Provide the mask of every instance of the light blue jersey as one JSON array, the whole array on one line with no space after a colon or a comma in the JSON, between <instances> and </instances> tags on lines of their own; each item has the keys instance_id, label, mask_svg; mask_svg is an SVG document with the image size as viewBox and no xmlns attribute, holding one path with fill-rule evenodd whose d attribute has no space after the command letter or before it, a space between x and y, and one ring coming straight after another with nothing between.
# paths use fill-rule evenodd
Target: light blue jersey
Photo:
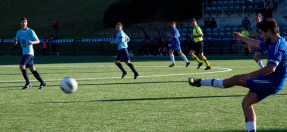
<instances>
[{"instance_id":1,"label":"light blue jersey","mask_svg":"<svg viewBox=\"0 0 287 132\"><path fill-rule=\"evenodd\" d=\"M18 31L17 32L16 37L18 42L20 42L22 48L23 54L23 55L27 55L27 54L35 56L34 55L33 45L31 45L30 46L29 41L35 41L39 40L37 36L33 30L27 27L27 28L24 32L22 29Z\"/></svg>"},{"instance_id":2,"label":"light blue jersey","mask_svg":"<svg viewBox=\"0 0 287 132\"><path fill-rule=\"evenodd\" d=\"M265 76L268 77L271 84L275 87L280 88L278 89L283 89L284 86L286 82L287 74L287 44L284 38L280 38L274 43L267 43L267 44L263 42L260 43L260 46L263 51L268 51L268 56L267 65L270 64L272 64L276 66L276 70L272 73Z\"/></svg>"},{"instance_id":3,"label":"light blue jersey","mask_svg":"<svg viewBox=\"0 0 287 132\"><path fill-rule=\"evenodd\" d=\"M123 31L124 30L122 30L118 32L117 37L114 43L117 44L118 44L118 50L120 50L124 48L127 48L128 47L127 43L131 40L130 39Z\"/></svg>"}]
</instances>

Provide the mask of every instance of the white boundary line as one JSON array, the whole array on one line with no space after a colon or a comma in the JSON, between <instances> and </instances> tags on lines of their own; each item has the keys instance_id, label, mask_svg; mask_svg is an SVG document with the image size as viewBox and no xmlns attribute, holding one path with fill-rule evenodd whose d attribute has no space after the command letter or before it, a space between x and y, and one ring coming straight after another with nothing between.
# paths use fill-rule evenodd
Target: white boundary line
<instances>
[{"instance_id":1,"label":"white boundary line","mask_svg":"<svg viewBox=\"0 0 287 132\"><path fill-rule=\"evenodd\" d=\"M232 71L232 69L227 68L211 67L214 69L221 69L222 71L209 72L197 73L191 73L179 74L175 74L159 75L142 76L139 76L140 78L145 77L145 78L150 77L156 77L173 76L187 75L204 74L208 74L219 73ZM122 78L120 77L109 77L105 78L76 78L78 79L74 78L77 80L96 80L107 79L111 79ZM23 82L26 80L16 80L14 81L0 81L0 83L5 83L3 82L7 83L12 82L10 83L17 82ZM80 66L36 66L39 67L82 67ZM169 68L170 67L164 66L136 66L139 67L165 67ZM44 80L47 81L59 81L63 79L47 79L49 80ZM116 67L114 66L90 66L93 67ZM124 77L127 78L134 78L132 77ZM39 81L37 80L29 80L32 81ZM1 67L7 67L5 66L0 66ZM184 67L182 66L176 66L179 67ZM13 67L17 67L19 66L15 66Z\"/></svg>"}]
</instances>

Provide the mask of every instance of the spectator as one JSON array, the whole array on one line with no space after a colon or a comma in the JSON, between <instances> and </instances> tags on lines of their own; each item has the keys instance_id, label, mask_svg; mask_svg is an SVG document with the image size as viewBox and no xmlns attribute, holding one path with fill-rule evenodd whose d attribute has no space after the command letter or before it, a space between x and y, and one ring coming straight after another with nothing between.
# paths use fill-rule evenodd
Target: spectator
<instances>
[{"instance_id":1,"label":"spectator","mask_svg":"<svg viewBox=\"0 0 287 132\"><path fill-rule=\"evenodd\" d=\"M245 17L245 18L242 22L242 27L243 25L248 32L250 26L250 22L248 18L249 17Z\"/></svg>"},{"instance_id":2,"label":"spectator","mask_svg":"<svg viewBox=\"0 0 287 132\"><path fill-rule=\"evenodd\" d=\"M244 5L247 7L251 5L252 5L253 0L245 0Z\"/></svg>"},{"instance_id":3,"label":"spectator","mask_svg":"<svg viewBox=\"0 0 287 132\"><path fill-rule=\"evenodd\" d=\"M150 40L148 40L146 44L146 50L150 52L149 56L153 55L153 53L152 44Z\"/></svg>"},{"instance_id":4,"label":"spectator","mask_svg":"<svg viewBox=\"0 0 287 132\"><path fill-rule=\"evenodd\" d=\"M142 55L142 52L144 52L143 56L146 56L147 55L146 44L145 40L141 42L140 51L139 55Z\"/></svg>"},{"instance_id":5,"label":"spectator","mask_svg":"<svg viewBox=\"0 0 287 132\"><path fill-rule=\"evenodd\" d=\"M168 55L167 50L168 52L167 47L167 43L164 38L163 38L161 42L161 45L159 50L161 50L162 55L166 56L167 53Z\"/></svg>"},{"instance_id":6,"label":"spectator","mask_svg":"<svg viewBox=\"0 0 287 132\"><path fill-rule=\"evenodd\" d=\"M268 18L268 17L272 18L272 13L273 15L272 9L269 8L269 6L266 6L264 18L262 19Z\"/></svg>"},{"instance_id":7,"label":"spectator","mask_svg":"<svg viewBox=\"0 0 287 132\"><path fill-rule=\"evenodd\" d=\"M210 22L209 17L207 17L204 23L204 27L206 28L210 28Z\"/></svg>"},{"instance_id":8,"label":"spectator","mask_svg":"<svg viewBox=\"0 0 287 132\"><path fill-rule=\"evenodd\" d=\"M245 55L248 56L248 55L251 50L250 46L243 42L243 46L245 51ZM244 36L245 37L249 37L249 33L245 28L243 25L241 33L243 37Z\"/></svg>"},{"instance_id":9,"label":"spectator","mask_svg":"<svg viewBox=\"0 0 287 132\"><path fill-rule=\"evenodd\" d=\"M46 50L47 44L46 46L47 43L45 39L42 39L41 44L41 55L44 56L46 52Z\"/></svg>"},{"instance_id":10,"label":"spectator","mask_svg":"<svg viewBox=\"0 0 287 132\"><path fill-rule=\"evenodd\" d=\"M53 29L54 27L54 33L55 39L58 39L57 35L58 33L58 25L59 25L57 21L58 20L54 20Z\"/></svg>"},{"instance_id":11,"label":"spectator","mask_svg":"<svg viewBox=\"0 0 287 132\"><path fill-rule=\"evenodd\" d=\"M269 0L266 0L266 8L268 5L268 9L269 8L272 10L274 6L273 2Z\"/></svg>"},{"instance_id":12,"label":"spectator","mask_svg":"<svg viewBox=\"0 0 287 132\"><path fill-rule=\"evenodd\" d=\"M217 24L214 18L211 18L210 25L211 31L213 28L217 28Z\"/></svg>"},{"instance_id":13,"label":"spectator","mask_svg":"<svg viewBox=\"0 0 287 132\"><path fill-rule=\"evenodd\" d=\"M160 44L158 40L159 39L155 39L153 46L153 53L156 52L157 52L157 56L159 56L160 52Z\"/></svg>"},{"instance_id":14,"label":"spectator","mask_svg":"<svg viewBox=\"0 0 287 132\"><path fill-rule=\"evenodd\" d=\"M56 43L54 35L51 35L50 39L49 37L49 42L52 43L53 56L56 56L57 52L56 46L57 48L57 43Z\"/></svg>"},{"instance_id":15,"label":"spectator","mask_svg":"<svg viewBox=\"0 0 287 132\"><path fill-rule=\"evenodd\" d=\"M259 0L258 4L257 2L257 8L259 8L255 10L256 12L256 14L261 13L263 16L264 10L264 2L261 1L263 0Z\"/></svg>"}]
</instances>

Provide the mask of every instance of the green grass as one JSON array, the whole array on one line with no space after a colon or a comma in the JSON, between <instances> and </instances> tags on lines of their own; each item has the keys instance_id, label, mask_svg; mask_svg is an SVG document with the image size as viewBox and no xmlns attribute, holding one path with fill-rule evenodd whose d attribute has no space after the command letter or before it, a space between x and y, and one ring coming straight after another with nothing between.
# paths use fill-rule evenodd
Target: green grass
<instances>
[{"instance_id":1,"label":"green grass","mask_svg":"<svg viewBox=\"0 0 287 132\"><path fill-rule=\"evenodd\" d=\"M48 38L55 33L53 33L53 25L55 18L59 23L59 27L58 38L81 38L90 37L98 30L104 26L103 21L105 11L108 9L108 6L118 1L116 0L86 0L82 1L76 0L51 0L53 1L45 0L38 1L32 0L27 0L23 1L19 0L1 0L0 4L1 14L2 20L1 18L0 31L0 38L6 39L15 37L17 31L21 29L20 22L20 18L24 16L28 19L28 27L35 31L39 38Z\"/></svg>"},{"instance_id":2,"label":"green grass","mask_svg":"<svg viewBox=\"0 0 287 132\"><path fill-rule=\"evenodd\" d=\"M177 66L172 68L167 67L171 64L169 57L132 57L131 61L135 66L136 70L142 75L134 81L132 71L123 63L124 67L129 73L124 79L120 79L121 75L120 71L113 62L114 57L106 56L58 56L54 57L48 56L35 56L34 62L36 67L42 78L46 81L48 86L41 90L37 89L39 84L29 70L28 73L33 86L26 90L22 90L24 83L21 72L18 67L21 57L19 56L0 56L0 85L0 119L0 131L169 131L184 131L207 132L228 131L243 132L247 131L245 126L244 115L241 106L241 102L249 90L241 87L236 87L229 89L223 89L208 87L197 88L188 86L187 78L191 76L198 78L226 78L238 74L247 73L259 69L252 57L238 56L206 56L213 68L209 71L204 71L205 66L198 70L196 62L192 59L190 67L186 68L185 63L179 56L175 58ZM275 95L269 97L254 106L257 116L257 132L280 132L287 131L286 109L287 103L287 93L286 88ZM68 94L63 93L60 89L59 82L63 77L71 77L77 79L79 86L78 90L74 93ZM226 72L217 72L227 70L218 68L227 68L233 70ZM203 74L207 72L213 72L215 73ZM266 58L262 60L266 64Z\"/></svg>"}]
</instances>

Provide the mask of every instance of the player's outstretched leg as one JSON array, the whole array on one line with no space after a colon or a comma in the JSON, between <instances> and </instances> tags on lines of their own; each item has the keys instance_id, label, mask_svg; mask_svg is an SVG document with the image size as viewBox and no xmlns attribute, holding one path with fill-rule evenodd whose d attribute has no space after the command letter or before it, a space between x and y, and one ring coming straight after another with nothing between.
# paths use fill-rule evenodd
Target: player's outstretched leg
<instances>
[{"instance_id":1,"label":"player's outstretched leg","mask_svg":"<svg viewBox=\"0 0 287 132\"><path fill-rule=\"evenodd\" d=\"M25 80L26 80L26 84L25 85L22 89L26 89L30 87L32 87L31 83L30 83L28 75L26 69L22 69L21 72L22 70L22 74Z\"/></svg>"}]
</instances>

